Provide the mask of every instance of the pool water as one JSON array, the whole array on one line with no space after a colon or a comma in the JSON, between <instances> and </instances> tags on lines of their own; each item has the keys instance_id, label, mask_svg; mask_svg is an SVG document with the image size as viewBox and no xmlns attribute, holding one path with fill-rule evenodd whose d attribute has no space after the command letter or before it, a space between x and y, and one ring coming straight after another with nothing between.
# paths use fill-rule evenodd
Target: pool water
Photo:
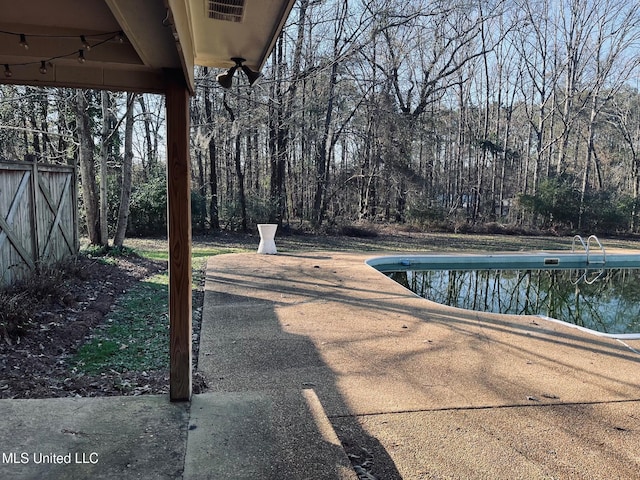
<instances>
[{"instance_id":1,"label":"pool water","mask_svg":"<svg viewBox=\"0 0 640 480\"><path fill-rule=\"evenodd\" d=\"M388 276L420 296L441 304L477 311L523 315L539 315L564 321L594 331L612 335L640 333L640 269L626 268L546 268L515 270L510 269L450 270L410 270L386 272Z\"/></svg>"}]
</instances>

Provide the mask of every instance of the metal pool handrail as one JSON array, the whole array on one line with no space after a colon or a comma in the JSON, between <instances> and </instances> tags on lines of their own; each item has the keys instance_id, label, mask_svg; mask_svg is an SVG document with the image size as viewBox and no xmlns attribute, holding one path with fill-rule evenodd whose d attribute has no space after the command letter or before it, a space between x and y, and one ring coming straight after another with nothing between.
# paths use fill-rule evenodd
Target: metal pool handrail
<instances>
[{"instance_id":1,"label":"metal pool handrail","mask_svg":"<svg viewBox=\"0 0 640 480\"><path fill-rule=\"evenodd\" d=\"M600 263L604 265L606 262L606 251L599 240L596 235L590 235L585 243L584 239L580 235L576 235L573 237L571 251L575 252L576 239L581 243L581 244L585 250L587 258L587 264L594 263ZM602 252L602 259L598 261L591 261L590 256L591 248L591 244L592 240L596 242Z\"/></svg>"},{"instance_id":2,"label":"metal pool handrail","mask_svg":"<svg viewBox=\"0 0 640 480\"><path fill-rule=\"evenodd\" d=\"M580 240L579 241L584 249L588 254L588 248L583 239L580 235L574 235L572 242L571 251L574 252L575 252L575 248L576 240Z\"/></svg>"},{"instance_id":3,"label":"metal pool handrail","mask_svg":"<svg viewBox=\"0 0 640 480\"><path fill-rule=\"evenodd\" d=\"M593 262L596 263L601 263L604 265L606 262L606 252L604 248L597 237L595 235L591 235L588 237L587 244L587 263L591 263L590 260L590 245L592 240L596 242L602 252L602 260L598 262Z\"/></svg>"}]
</instances>

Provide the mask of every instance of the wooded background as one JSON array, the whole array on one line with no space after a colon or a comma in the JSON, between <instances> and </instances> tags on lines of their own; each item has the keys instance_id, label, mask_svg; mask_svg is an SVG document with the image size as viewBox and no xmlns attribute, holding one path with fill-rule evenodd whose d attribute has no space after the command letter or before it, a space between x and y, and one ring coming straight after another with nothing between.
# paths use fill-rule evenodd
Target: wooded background
<instances>
[{"instance_id":1,"label":"wooded background","mask_svg":"<svg viewBox=\"0 0 640 480\"><path fill-rule=\"evenodd\" d=\"M637 232L640 179L640 110L639 75L640 5L630 0L375 0L367 1L299 0L257 84L251 88L239 69L230 90L223 90L214 79L220 71L196 70L197 90L192 100L193 226L200 231L252 228L255 223L270 222L317 229L333 228L360 222L400 223L422 228L463 231L474 229L558 229L590 233ZM40 161L79 165L86 228L92 242L121 244L125 234L165 233L164 108L161 96L7 86L0 89L0 157L17 160L31 154Z\"/></svg>"}]
</instances>

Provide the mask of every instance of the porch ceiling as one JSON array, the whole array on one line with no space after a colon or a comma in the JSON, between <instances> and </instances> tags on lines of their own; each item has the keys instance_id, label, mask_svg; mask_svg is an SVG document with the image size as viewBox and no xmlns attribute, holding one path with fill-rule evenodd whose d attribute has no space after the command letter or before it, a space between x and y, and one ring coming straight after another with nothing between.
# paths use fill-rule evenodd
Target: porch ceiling
<instances>
[{"instance_id":1,"label":"porch ceiling","mask_svg":"<svg viewBox=\"0 0 640 480\"><path fill-rule=\"evenodd\" d=\"M162 93L166 88L164 72L168 69L182 71L189 89L193 90L193 65L225 68L232 66L231 57L243 57L250 68L258 70L262 67L293 5L294 0L25 0L0 0L0 83L142 91ZM23 34L29 49L19 43ZM83 46L81 35L91 47ZM84 56L84 63L79 62L79 55Z\"/></svg>"}]
</instances>

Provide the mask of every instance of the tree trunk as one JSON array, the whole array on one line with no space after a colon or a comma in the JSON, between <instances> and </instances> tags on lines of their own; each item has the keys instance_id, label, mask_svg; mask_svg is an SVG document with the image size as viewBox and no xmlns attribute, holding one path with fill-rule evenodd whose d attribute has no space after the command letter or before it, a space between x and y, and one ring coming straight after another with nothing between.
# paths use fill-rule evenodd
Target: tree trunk
<instances>
[{"instance_id":1,"label":"tree trunk","mask_svg":"<svg viewBox=\"0 0 640 480\"><path fill-rule=\"evenodd\" d=\"M284 197L284 168L286 160L286 138L288 134L285 124L284 99L282 84L283 78L282 66L283 46L283 39L280 35L273 57L273 69L275 74L269 106L269 133L270 173L270 197L272 204L269 215L269 222L281 224L283 215Z\"/></svg>"},{"instance_id":2,"label":"tree trunk","mask_svg":"<svg viewBox=\"0 0 640 480\"><path fill-rule=\"evenodd\" d=\"M233 161L238 184L238 191L241 210L241 228L243 232L248 232L246 198L244 182L244 174L241 161L241 144L240 131L237 119L232 109L227 102L225 97L222 104L229 114L232 122L232 131L234 147L233 156Z\"/></svg>"},{"instance_id":3,"label":"tree trunk","mask_svg":"<svg viewBox=\"0 0 640 480\"><path fill-rule=\"evenodd\" d=\"M327 188L330 176L330 137L333 114L335 89L337 82L338 62L334 62L331 71L328 97L328 101L323 131L316 153L316 186L313 205L313 216L312 220L315 227L319 227L322 223L326 207L326 196Z\"/></svg>"},{"instance_id":4,"label":"tree trunk","mask_svg":"<svg viewBox=\"0 0 640 480\"><path fill-rule=\"evenodd\" d=\"M156 150L154 147L154 143L151 125L150 113L148 110L144 95L139 95L137 99L141 109L145 133L146 147L146 168L143 160L143 178L145 181L148 177L148 171L151 171L156 168L157 159Z\"/></svg>"},{"instance_id":5,"label":"tree trunk","mask_svg":"<svg viewBox=\"0 0 640 480\"><path fill-rule=\"evenodd\" d=\"M110 116L109 109L109 93L104 90L101 93L102 117L102 123L100 153L100 170L99 168L100 184L99 215L101 245L108 246L108 178L108 160L109 150L108 146L109 140L109 120Z\"/></svg>"},{"instance_id":6,"label":"tree trunk","mask_svg":"<svg viewBox=\"0 0 640 480\"><path fill-rule=\"evenodd\" d=\"M83 200L85 211L88 237L91 244L96 245L102 244L102 240L100 235L99 214L98 195L95 174L95 167L93 155L94 149L94 145L91 132L90 121L87 111L88 106L85 94L82 90L78 90L76 94L76 109L75 111L78 135L79 148L78 149Z\"/></svg>"},{"instance_id":7,"label":"tree trunk","mask_svg":"<svg viewBox=\"0 0 640 480\"><path fill-rule=\"evenodd\" d=\"M119 247L123 246L127 228L130 209L130 202L132 186L133 141L133 128L134 124L133 107L134 100L136 95L129 92L127 96L127 108L125 124L125 132L124 145L125 151L122 168L122 174L120 200L116 230L114 238L114 246Z\"/></svg>"},{"instance_id":8,"label":"tree trunk","mask_svg":"<svg viewBox=\"0 0 640 480\"><path fill-rule=\"evenodd\" d=\"M215 231L220 229L218 201L218 185L217 158L216 137L214 132L209 138L208 144L209 168L209 176L208 185L210 194L209 217L210 228ZM205 81L203 89L204 104L206 123L214 128L214 116L210 94L209 83ZM207 76L208 71L205 67L205 76Z\"/></svg>"},{"instance_id":9,"label":"tree trunk","mask_svg":"<svg viewBox=\"0 0 640 480\"><path fill-rule=\"evenodd\" d=\"M238 179L239 198L241 209L241 228L243 232L247 232L248 230L246 195L244 181L244 173L242 169L241 158L241 139L239 133L234 134L234 159L236 175Z\"/></svg>"}]
</instances>

